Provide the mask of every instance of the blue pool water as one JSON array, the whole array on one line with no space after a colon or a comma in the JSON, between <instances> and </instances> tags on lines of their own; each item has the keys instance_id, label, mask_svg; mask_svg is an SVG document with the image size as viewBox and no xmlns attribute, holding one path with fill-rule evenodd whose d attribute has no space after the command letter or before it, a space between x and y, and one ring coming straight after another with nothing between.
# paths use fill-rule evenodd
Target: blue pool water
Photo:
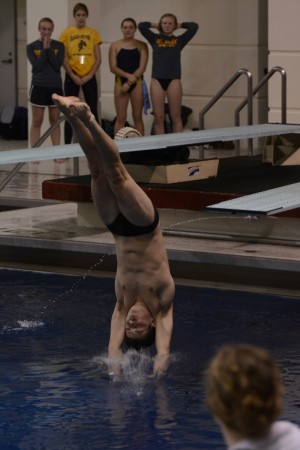
<instances>
[{"instance_id":1,"label":"blue pool water","mask_svg":"<svg viewBox=\"0 0 300 450\"><path fill-rule=\"evenodd\" d=\"M182 286L177 286L175 302L172 362L166 378L158 382L146 377L152 355L127 354L124 359L126 378L122 383L112 384L106 375L105 356L108 341L110 319L114 304L114 280L93 277L79 277L8 270L0 270L1 297L0 302L0 450L21 449L56 450L109 449L167 450L212 449L225 449L220 433L204 403L204 387L203 372L217 347L224 343L245 342L261 345L272 351L282 369L286 390L286 401L282 417L300 424L300 299Z\"/></svg>"}]
</instances>

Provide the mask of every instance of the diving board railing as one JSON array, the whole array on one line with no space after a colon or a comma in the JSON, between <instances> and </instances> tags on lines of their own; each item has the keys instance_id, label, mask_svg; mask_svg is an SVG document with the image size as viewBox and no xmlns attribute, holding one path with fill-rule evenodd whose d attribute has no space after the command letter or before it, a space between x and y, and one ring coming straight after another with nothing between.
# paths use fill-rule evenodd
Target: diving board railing
<instances>
[{"instance_id":1,"label":"diving board railing","mask_svg":"<svg viewBox=\"0 0 300 450\"><path fill-rule=\"evenodd\" d=\"M253 97L269 80L275 73L279 72L281 75L281 114L282 124L286 124L287 94L286 72L282 67L274 66L263 78L254 89L252 88L253 80L251 72L247 69L239 69L232 77L219 91L202 110L199 114L199 129L204 131L204 116L237 80L238 80L242 74L247 76L247 96L235 110L235 127L240 126L240 111L248 104L247 121L248 125L253 125ZM253 155L253 138L248 139L248 157ZM204 160L204 147L200 145L199 152L199 158ZM239 156L240 152L240 141L237 139L236 152L236 156Z\"/></svg>"},{"instance_id":2,"label":"diving board railing","mask_svg":"<svg viewBox=\"0 0 300 450\"><path fill-rule=\"evenodd\" d=\"M252 97L266 84L275 73L280 73L281 77L281 123L286 125L287 109L287 79L286 72L283 68L278 66L274 66L271 70L266 73L266 74L258 84L252 91ZM235 110L235 126L240 126L240 113L243 108L247 105L249 99L247 96L238 106ZM240 152L240 141L237 141L236 146L236 155L239 156ZM252 155L252 153L249 155L249 148L248 150L248 156Z\"/></svg>"},{"instance_id":3,"label":"diving board railing","mask_svg":"<svg viewBox=\"0 0 300 450\"><path fill-rule=\"evenodd\" d=\"M61 123L61 122L65 121L65 117L64 116L60 116L56 122L51 126L46 131L32 147L33 148L39 148L46 140L51 134ZM18 162L8 175L4 178L0 184L0 192L2 191L9 182L21 169L26 162L27 161L22 161L24 162ZM74 175L79 175L79 169L78 158L74 156Z\"/></svg>"},{"instance_id":4,"label":"diving board railing","mask_svg":"<svg viewBox=\"0 0 300 450\"><path fill-rule=\"evenodd\" d=\"M222 88L215 95L199 113L199 130L204 130L204 116L227 91L243 74L247 77L247 100L248 110L247 121L248 125L253 125L253 97L252 93L253 85L253 77L250 71L243 68L238 70ZM199 149L199 159L204 159L204 148L202 145ZM248 152L251 151L252 153L252 140L248 140Z\"/></svg>"}]
</instances>

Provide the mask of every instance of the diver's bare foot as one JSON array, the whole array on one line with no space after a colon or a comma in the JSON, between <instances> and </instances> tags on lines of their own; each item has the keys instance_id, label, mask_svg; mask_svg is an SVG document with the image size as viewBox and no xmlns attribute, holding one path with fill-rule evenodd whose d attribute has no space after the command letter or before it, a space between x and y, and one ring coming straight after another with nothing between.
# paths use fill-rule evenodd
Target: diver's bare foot
<instances>
[{"instance_id":1,"label":"diver's bare foot","mask_svg":"<svg viewBox=\"0 0 300 450\"><path fill-rule=\"evenodd\" d=\"M67 119L72 121L72 119L78 118L85 123L87 123L95 117L91 114L90 108L87 104L83 102L77 97L72 96L66 97L60 96L56 94L52 94L52 98L54 102L57 106L60 111L64 114Z\"/></svg>"},{"instance_id":2,"label":"diver's bare foot","mask_svg":"<svg viewBox=\"0 0 300 450\"><path fill-rule=\"evenodd\" d=\"M74 96L64 97L57 94L53 94L52 97L53 102L54 102L60 111L68 118L72 117L73 115L73 105L76 103L80 102L79 98Z\"/></svg>"},{"instance_id":3,"label":"diver's bare foot","mask_svg":"<svg viewBox=\"0 0 300 450\"><path fill-rule=\"evenodd\" d=\"M52 98L55 103L60 111L65 115L67 119L71 119L76 117L80 119L85 123L89 121L94 117L91 112L89 106L78 98L73 96L67 97L60 96L56 94L52 94Z\"/></svg>"},{"instance_id":4,"label":"diver's bare foot","mask_svg":"<svg viewBox=\"0 0 300 450\"><path fill-rule=\"evenodd\" d=\"M92 113L89 106L86 103L82 102L76 102L71 106L73 114L73 116L80 119L84 124L88 126L90 122L96 121L95 117Z\"/></svg>"}]
</instances>

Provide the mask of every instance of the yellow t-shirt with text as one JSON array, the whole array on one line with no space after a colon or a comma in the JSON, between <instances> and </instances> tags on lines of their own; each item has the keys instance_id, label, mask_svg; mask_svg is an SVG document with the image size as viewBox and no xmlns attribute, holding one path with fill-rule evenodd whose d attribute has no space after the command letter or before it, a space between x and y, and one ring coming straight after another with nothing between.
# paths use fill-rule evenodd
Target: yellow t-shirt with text
<instances>
[{"instance_id":1,"label":"yellow t-shirt with text","mask_svg":"<svg viewBox=\"0 0 300 450\"><path fill-rule=\"evenodd\" d=\"M94 51L94 46L102 44L102 39L97 31L89 27L79 28L72 26L65 29L60 36L60 41L64 43L66 49L67 59L70 67L75 74L82 77L88 74L92 68L95 62Z\"/></svg>"}]
</instances>

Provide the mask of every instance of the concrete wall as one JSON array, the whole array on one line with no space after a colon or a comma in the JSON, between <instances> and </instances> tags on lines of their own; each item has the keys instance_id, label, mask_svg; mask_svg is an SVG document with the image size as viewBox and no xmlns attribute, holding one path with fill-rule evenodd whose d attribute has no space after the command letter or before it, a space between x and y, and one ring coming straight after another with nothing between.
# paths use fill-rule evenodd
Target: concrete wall
<instances>
[{"instance_id":1,"label":"concrete wall","mask_svg":"<svg viewBox=\"0 0 300 450\"><path fill-rule=\"evenodd\" d=\"M300 8L300 4L299 0L269 0L269 67L280 66L286 70L287 76L287 122L292 123L300 123L300 90L299 86L300 72L300 54L299 50L300 42L300 30L299 26ZM273 76L274 80L269 85L269 122L281 122L281 99L280 78Z\"/></svg>"},{"instance_id":2,"label":"concrete wall","mask_svg":"<svg viewBox=\"0 0 300 450\"><path fill-rule=\"evenodd\" d=\"M267 0L184 0L151 0L126 0L87 0L86 3L90 11L89 24L98 30L103 40L101 47L102 59L99 82L100 88L99 111L102 117L112 119L115 115L113 100L113 92L114 78L108 68L108 50L111 42L121 37L120 24L124 17L133 16L137 22L144 20L157 21L163 13L171 12L177 15L179 21L193 20L199 23L199 31L182 53L182 78L184 94L183 104L194 109L188 123L188 128L198 127L198 113L239 68L246 68L252 72L255 85L264 75L264 70L267 66L268 53L267 44ZM58 38L62 30L73 22L72 9L76 1L70 0L27 0L27 43L38 37L37 28L38 20L43 16L50 16L55 22L54 38ZM205 117L205 127L210 128L230 126L234 125L234 109L247 95L246 77L240 77L236 84L228 90L226 94ZM254 122L262 122L267 120L267 98L265 89L256 96L254 103ZM149 115L145 116L146 132L149 134L153 118ZM150 49L150 58L145 77L150 84L150 78L152 58ZM28 64L27 76L30 83L30 68ZM246 108L241 117L245 124ZM142 39L141 35L137 32L136 37ZM131 121L131 115L127 118Z\"/></svg>"},{"instance_id":3,"label":"concrete wall","mask_svg":"<svg viewBox=\"0 0 300 450\"><path fill-rule=\"evenodd\" d=\"M17 33L17 66L18 70L17 77L17 88L18 104L22 106L27 106L27 72L25 69L27 64L26 55L27 33L26 8L26 0L17 0L17 7L16 11L17 15L17 27L16 25Z\"/></svg>"},{"instance_id":4,"label":"concrete wall","mask_svg":"<svg viewBox=\"0 0 300 450\"><path fill-rule=\"evenodd\" d=\"M113 76L109 74L107 53L110 43L120 37L119 24L124 17L132 16L138 21L144 20L157 21L163 13L172 12L177 15L179 21L193 20L199 23L199 31L182 53L182 65L183 71L182 78L184 94L183 103L194 110L188 124L189 128L198 126L198 114L208 102L231 77L239 68L247 68L252 72L255 84L262 78L264 69L267 65L267 0L261 0L187 0L183 1L177 0L150 1L140 0L113 0L114 9L110 0L101 0L101 8L100 31L104 40L103 49L103 63L101 71L102 79L102 112L111 118L114 114L112 93L113 81ZM232 126L234 122L233 110L247 94L246 79L242 77L236 83L206 116L205 121L206 128ZM254 102L254 121L261 121L266 120L267 112L266 90L258 95ZM150 59L146 73L146 81L150 83L151 63L151 49ZM148 127L152 122L152 117L146 117ZM137 37L143 39L138 32ZM246 114L242 114L243 121Z\"/></svg>"}]
</instances>

